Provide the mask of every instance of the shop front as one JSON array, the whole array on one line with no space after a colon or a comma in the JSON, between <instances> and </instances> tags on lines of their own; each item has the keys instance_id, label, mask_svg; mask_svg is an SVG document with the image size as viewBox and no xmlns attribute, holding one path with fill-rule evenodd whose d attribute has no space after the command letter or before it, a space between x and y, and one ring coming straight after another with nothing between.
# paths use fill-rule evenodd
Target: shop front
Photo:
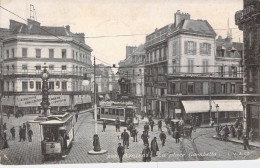
<instances>
[{"instance_id":1,"label":"shop front","mask_svg":"<svg viewBox=\"0 0 260 168\"><path fill-rule=\"evenodd\" d=\"M226 123L233 122L237 119L242 117L243 112L243 108L242 104L240 100L211 100L211 104L212 108L210 112L210 104L209 100L185 100L181 101L183 106L183 113L182 115L186 118L190 118L188 119L194 118L198 118L201 124L208 124L210 120L212 117L215 121L216 124L218 120L220 124L221 123Z\"/></svg>"},{"instance_id":2,"label":"shop front","mask_svg":"<svg viewBox=\"0 0 260 168\"><path fill-rule=\"evenodd\" d=\"M3 111L5 112L9 111L15 114L18 110L23 112L23 114L27 114L28 113L32 114L36 113L40 113L40 104L42 100L42 95L19 95L15 96L4 96L2 99ZM69 95L49 95L49 99L51 110L52 111L56 111L60 109L67 108L69 108L70 104L70 99Z\"/></svg>"}]
</instances>

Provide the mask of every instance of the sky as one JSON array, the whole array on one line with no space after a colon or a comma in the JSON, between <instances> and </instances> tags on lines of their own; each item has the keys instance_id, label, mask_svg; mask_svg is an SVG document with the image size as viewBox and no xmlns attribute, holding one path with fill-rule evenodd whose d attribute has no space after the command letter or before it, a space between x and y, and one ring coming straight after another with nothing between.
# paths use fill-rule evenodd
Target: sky
<instances>
[{"instance_id":1,"label":"sky","mask_svg":"<svg viewBox=\"0 0 260 168\"><path fill-rule=\"evenodd\" d=\"M84 32L86 37L108 36L121 35L142 34L140 35L124 37L90 38L86 38L86 42L93 50L92 54L104 62L97 61L97 63L104 63L107 65L118 64L119 61L125 59L125 48L127 45L132 46L137 46L145 42L145 35L152 33L156 29L174 22L174 13L178 10L191 15L191 19L198 19L207 20L219 36L226 37L229 19L229 26L232 30L234 41L242 41L242 33L235 24L234 17L236 11L243 9L243 0L0 0L0 5L4 7L25 19L30 18L30 4L33 4L36 10L37 20L44 26L63 26L70 25L70 29L74 33ZM0 8L0 27L4 28L8 28L10 19L25 23L25 21Z\"/></svg>"}]
</instances>

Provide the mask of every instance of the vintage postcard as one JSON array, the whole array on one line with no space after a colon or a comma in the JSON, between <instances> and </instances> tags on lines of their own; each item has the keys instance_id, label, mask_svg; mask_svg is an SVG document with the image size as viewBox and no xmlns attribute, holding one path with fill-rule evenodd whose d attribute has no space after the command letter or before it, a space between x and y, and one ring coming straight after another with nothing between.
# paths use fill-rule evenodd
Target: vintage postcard
<instances>
[{"instance_id":1,"label":"vintage postcard","mask_svg":"<svg viewBox=\"0 0 260 168\"><path fill-rule=\"evenodd\" d=\"M260 56L260 1L254 0L94 0L0 0L0 129L0 165L27 165L87 164L116 163L120 165L127 163L137 163L141 166L145 162L156 163L180 163L188 161L225 161L260 160Z\"/></svg>"}]
</instances>

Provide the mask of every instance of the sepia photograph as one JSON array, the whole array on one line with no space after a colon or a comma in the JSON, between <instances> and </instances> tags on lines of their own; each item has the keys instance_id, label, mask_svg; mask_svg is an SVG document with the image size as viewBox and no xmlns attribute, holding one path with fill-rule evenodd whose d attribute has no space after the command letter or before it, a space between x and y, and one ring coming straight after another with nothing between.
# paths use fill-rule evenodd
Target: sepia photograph
<instances>
[{"instance_id":1,"label":"sepia photograph","mask_svg":"<svg viewBox=\"0 0 260 168\"><path fill-rule=\"evenodd\" d=\"M63 166L74 165L111 167L111 165L134 167L164 167L189 163L189 167L196 167L202 160L204 165L222 161L231 167L237 164L257 166L260 159L260 0L79 0L0 0L0 166Z\"/></svg>"}]
</instances>

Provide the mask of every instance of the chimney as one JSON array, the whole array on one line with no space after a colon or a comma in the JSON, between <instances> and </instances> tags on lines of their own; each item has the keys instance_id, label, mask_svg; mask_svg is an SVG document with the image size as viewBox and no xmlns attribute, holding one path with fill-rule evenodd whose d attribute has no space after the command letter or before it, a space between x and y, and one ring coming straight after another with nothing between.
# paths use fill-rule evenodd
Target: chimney
<instances>
[{"instance_id":1,"label":"chimney","mask_svg":"<svg viewBox=\"0 0 260 168\"><path fill-rule=\"evenodd\" d=\"M83 33L75 33L75 34L77 37L78 41L85 44L85 34ZM66 25L66 28L68 31L67 27Z\"/></svg>"},{"instance_id":2,"label":"chimney","mask_svg":"<svg viewBox=\"0 0 260 168\"><path fill-rule=\"evenodd\" d=\"M68 25L64 27L66 28L66 30L70 32L70 26Z\"/></svg>"},{"instance_id":3,"label":"chimney","mask_svg":"<svg viewBox=\"0 0 260 168\"><path fill-rule=\"evenodd\" d=\"M40 26L40 22L34 21L36 20L28 19L27 20L28 26Z\"/></svg>"},{"instance_id":4,"label":"chimney","mask_svg":"<svg viewBox=\"0 0 260 168\"><path fill-rule=\"evenodd\" d=\"M175 14L175 24L177 27L179 23L183 20L189 20L190 18L190 14L186 13L181 13L179 9Z\"/></svg>"}]
</instances>

